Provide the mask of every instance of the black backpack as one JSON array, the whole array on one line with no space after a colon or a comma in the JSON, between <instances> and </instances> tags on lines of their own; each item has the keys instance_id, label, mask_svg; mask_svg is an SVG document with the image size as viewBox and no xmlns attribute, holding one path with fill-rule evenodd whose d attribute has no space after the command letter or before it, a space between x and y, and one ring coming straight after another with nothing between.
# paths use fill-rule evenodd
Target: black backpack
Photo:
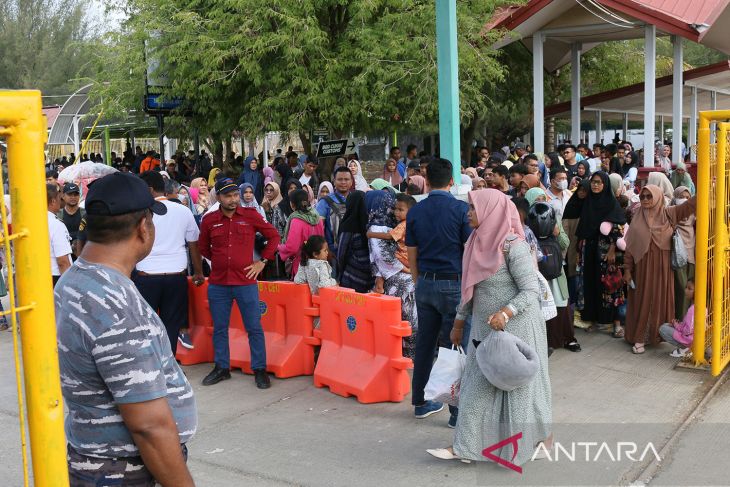
<instances>
[{"instance_id":1,"label":"black backpack","mask_svg":"<svg viewBox=\"0 0 730 487\"><path fill-rule=\"evenodd\" d=\"M548 238L538 240L543 254L543 260L537 263L539 270L545 279L550 280L558 278L562 272L562 264L563 262L562 251L556 237L552 236L546 237Z\"/></svg>"}]
</instances>

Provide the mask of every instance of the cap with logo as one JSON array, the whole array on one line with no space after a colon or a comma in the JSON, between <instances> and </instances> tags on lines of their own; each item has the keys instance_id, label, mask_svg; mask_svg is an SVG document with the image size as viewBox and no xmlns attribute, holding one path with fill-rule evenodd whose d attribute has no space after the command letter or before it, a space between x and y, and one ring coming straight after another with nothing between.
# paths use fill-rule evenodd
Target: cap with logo
<instances>
[{"instance_id":1,"label":"cap with logo","mask_svg":"<svg viewBox=\"0 0 730 487\"><path fill-rule=\"evenodd\" d=\"M65 194L78 193L80 194L80 189L78 185L74 183L66 183L63 188L63 193Z\"/></svg>"},{"instance_id":2,"label":"cap with logo","mask_svg":"<svg viewBox=\"0 0 730 487\"><path fill-rule=\"evenodd\" d=\"M163 203L154 199L147 184L142 179L130 173L116 172L98 179L89 184L89 188L85 202L86 215L115 216L122 215L147 209L158 215L163 215L167 213L167 208Z\"/></svg>"},{"instance_id":3,"label":"cap with logo","mask_svg":"<svg viewBox=\"0 0 730 487\"><path fill-rule=\"evenodd\" d=\"M226 177L218 180L215 185L215 190L216 194L225 194L232 191L238 191L239 189L235 182L230 178Z\"/></svg>"}]
</instances>

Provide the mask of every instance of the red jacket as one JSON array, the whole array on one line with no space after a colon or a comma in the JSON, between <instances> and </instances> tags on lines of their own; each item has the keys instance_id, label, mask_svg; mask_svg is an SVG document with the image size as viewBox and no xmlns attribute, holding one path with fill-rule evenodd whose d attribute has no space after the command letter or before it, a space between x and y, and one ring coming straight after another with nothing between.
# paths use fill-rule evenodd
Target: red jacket
<instances>
[{"instance_id":1,"label":"red jacket","mask_svg":"<svg viewBox=\"0 0 730 487\"><path fill-rule=\"evenodd\" d=\"M238 207L231 218L227 218L220 209L208 215L202 220L200 229L199 246L202 255L211 260L211 274L208 283L219 285L254 285L256 281L247 278L245 268L252 264L255 238L256 232L261 233L268 243L261 253L263 258L273 261L280 238L277 231L271 224L267 223L255 209Z\"/></svg>"},{"instance_id":2,"label":"red jacket","mask_svg":"<svg viewBox=\"0 0 730 487\"><path fill-rule=\"evenodd\" d=\"M323 221L321 218L316 225L311 225L303 220L297 218L293 218L290 223L289 232L286 243L279 244L278 248L280 259L285 260L293 256L294 258L292 265L292 278L296 275L301 259L301 250L304 243L307 239L313 235L318 235L324 237L324 228Z\"/></svg>"}]
</instances>

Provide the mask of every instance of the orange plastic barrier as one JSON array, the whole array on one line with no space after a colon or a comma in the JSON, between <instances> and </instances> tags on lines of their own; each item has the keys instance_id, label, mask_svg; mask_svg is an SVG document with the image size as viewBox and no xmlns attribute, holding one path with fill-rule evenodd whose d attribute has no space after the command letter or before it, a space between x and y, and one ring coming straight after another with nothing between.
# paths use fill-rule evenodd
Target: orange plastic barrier
<instances>
[{"instance_id":1,"label":"orange plastic barrier","mask_svg":"<svg viewBox=\"0 0 730 487\"><path fill-rule=\"evenodd\" d=\"M315 331L315 337L321 338L321 349L314 373L314 385L318 387L328 386L331 392L346 397L354 395L360 403L389 402L401 402L410 390L410 380L406 369L412 366L412 360L402 356L402 338L411 335L410 323L401 320L401 299L377 294L360 294L350 289L334 287L320 289L319 296L313 296L314 303L320 303L320 328Z\"/></svg>"},{"instance_id":2,"label":"orange plastic barrier","mask_svg":"<svg viewBox=\"0 0 730 487\"><path fill-rule=\"evenodd\" d=\"M176 354L176 358L182 365L189 365L213 362L214 358L213 343L212 344L213 324L208 303L207 292L207 280L204 285L197 287L192 284L192 279L188 277L188 297L189 333L194 349L190 350L178 344Z\"/></svg>"},{"instance_id":3,"label":"orange plastic barrier","mask_svg":"<svg viewBox=\"0 0 730 487\"><path fill-rule=\"evenodd\" d=\"M313 320L320 312L312 303L312 298L308 285L283 281L259 282L259 295L261 311L261 321L265 336L267 360L267 370L279 378L285 378L304 375L312 375L314 371L314 346L320 345L320 340L313 337ZM229 339L231 363L231 368L240 368L247 373L252 373L249 342L238 310L234 302L229 328Z\"/></svg>"}]
</instances>

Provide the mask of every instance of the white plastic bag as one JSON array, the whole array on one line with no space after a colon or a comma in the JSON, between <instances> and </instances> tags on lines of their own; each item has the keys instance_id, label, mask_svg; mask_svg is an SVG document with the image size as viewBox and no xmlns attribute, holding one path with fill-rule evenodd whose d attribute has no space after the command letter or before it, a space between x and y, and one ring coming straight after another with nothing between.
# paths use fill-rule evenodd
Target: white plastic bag
<instances>
[{"instance_id":1,"label":"white plastic bag","mask_svg":"<svg viewBox=\"0 0 730 487\"><path fill-rule=\"evenodd\" d=\"M540 291L539 300L543 317L547 321L557 316L557 310L552 292L551 291L548 281L542 276L538 270L536 270L537 277L539 282L539 289Z\"/></svg>"},{"instance_id":2,"label":"white plastic bag","mask_svg":"<svg viewBox=\"0 0 730 487\"><path fill-rule=\"evenodd\" d=\"M452 345L452 349L441 347L440 346L436 362L432 368L429 379L424 391L424 396L426 400L431 400L448 404L454 406L458 406L461 379L465 365L466 355L460 345L456 350Z\"/></svg>"}]
</instances>

